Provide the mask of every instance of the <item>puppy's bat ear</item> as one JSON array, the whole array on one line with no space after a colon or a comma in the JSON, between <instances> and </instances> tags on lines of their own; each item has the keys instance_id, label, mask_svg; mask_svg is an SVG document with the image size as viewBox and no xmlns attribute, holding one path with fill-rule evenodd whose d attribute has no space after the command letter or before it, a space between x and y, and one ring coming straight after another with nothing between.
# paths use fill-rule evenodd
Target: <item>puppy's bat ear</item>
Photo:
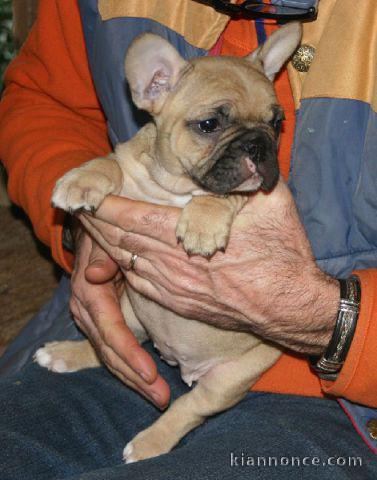
<instances>
[{"instance_id":1,"label":"puppy's bat ear","mask_svg":"<svg viewBox=\"0 0 377 480\"><path fill-rule=\"evenodd\" d=\"M292 22L280 28L272 34L270 36L265 43L248 56L246 58L254 63L256 67L262 70L269 80L273 81L275 75L279 72L283 65L289 58L292 55L300 41L302 33L302 28L300 23L296 22Z\"/></svg>"},{"instance_id":2,"label":"puppy's bat ear","mask_svg":"<svg viewBox=\"0 0 377 480\"><path fill-rule=\"evenodd\" d=\"M149 112L154 115L158 114L161 110L169 92L173 90L179 79L182 71L186 67L187 63L170 43L158 35L147 33L136 38L132 43L127 52L125 60L125 69L126 77L129 83L133 100L136 106Z\"/></svg>"}]
</instances>

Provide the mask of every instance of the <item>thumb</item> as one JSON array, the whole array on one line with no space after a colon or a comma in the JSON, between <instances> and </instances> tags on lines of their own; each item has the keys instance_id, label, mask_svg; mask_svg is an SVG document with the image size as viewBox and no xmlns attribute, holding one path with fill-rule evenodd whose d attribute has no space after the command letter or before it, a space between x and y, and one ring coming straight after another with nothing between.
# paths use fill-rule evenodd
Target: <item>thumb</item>
<instances>
[{"instance_id":1,"label":"thumb","mask_svg":"<svg viewBox=\"0 0 377 480\"><path fill-rule=\"evenodd\" d=\"M88 265L85 271L85 276L86 280L92 283L98 284L107 282L113 279L119 269L118 264L92 239L92 248L89 257L88 261Z\"/></svg>"}]
</instances>

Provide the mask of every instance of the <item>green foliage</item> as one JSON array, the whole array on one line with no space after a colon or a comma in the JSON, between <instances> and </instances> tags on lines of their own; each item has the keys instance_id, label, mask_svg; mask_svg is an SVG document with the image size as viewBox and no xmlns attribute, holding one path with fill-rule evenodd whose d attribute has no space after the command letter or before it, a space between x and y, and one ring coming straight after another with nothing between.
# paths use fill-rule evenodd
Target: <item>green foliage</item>
<instances>
[{"instance_id":1,"label":"green foliage","mask_svg":"<svg viewBox=\"0 0 377 480\"><path fill-rule=\"evenodd\" d=\"M12 4L11 0L0 0L0 91L2 90L3 82L3 75L7 65L11 59L15 56L16 52L16 48L14 44L12 32Z\"/></svg>"}]
</instances>

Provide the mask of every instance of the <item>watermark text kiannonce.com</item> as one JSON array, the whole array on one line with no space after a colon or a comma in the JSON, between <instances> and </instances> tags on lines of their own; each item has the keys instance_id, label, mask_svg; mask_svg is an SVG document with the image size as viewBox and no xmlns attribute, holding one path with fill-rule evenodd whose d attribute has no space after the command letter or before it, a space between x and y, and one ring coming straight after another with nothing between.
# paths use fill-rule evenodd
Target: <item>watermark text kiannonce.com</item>
<instances>
[{"instance_id":1,"label":"watermark text kiannonce.com","mask_svg":"<svg viewBox=\"0 0 377 480\"><path fill-rule=\"evenodd\" d=\"M330 456L323 458L316 456L257 456L249 455L244 452L230 452L230 466L235 468L240 467L330 467L334 466L341 467L361 467L363 463L361 457L347 456Z\"/></svg>"}]
</instances>

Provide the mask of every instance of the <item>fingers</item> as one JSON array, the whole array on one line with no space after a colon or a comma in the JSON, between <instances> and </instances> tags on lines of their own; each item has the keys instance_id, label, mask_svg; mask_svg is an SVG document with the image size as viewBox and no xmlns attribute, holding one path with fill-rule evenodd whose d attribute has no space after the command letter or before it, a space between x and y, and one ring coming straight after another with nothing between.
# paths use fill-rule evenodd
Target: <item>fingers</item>
<instances>
[{"instance_id":1,"label":"fingers","mask_svg":"<svg viewBox=\"0 0 377 480\"><path fill-rule=\"evenodd\" d=\"M89 256L88 265L85 270L85 278L90 282L95 284L102 283L109 281L114 278L119 269L118 265L111 258L95 241L92 241L92 248Z\"/></svg>"},{"instance_id":2,"label":"fingers","mask_svg":"<svg viewBox=\"0 0 377 480\"><path fill-rule=\"evenodd\" d=\"M124 341L126 355L120 356L114 347L113 342L113 338L109 337L107 329L103 330L103 325L98 329L98 317L93 313L93 306L89 312L76 297L71 302L71 309L76 322L92 342L99 356L113 374L126 384L137 391L161 409L165 408L169 402L170 394L170 390L168 385L164 379L157 374L157 370L153 360L150 356L137 342L133 335L123 322L123 326L127 332L127 337ZM122 328L113 325L109 325L109 331L116 336L122 337L125 333ZM148 364L149 371L154 373L147 376L140 369L140 363ZM127 346L131 346L130 351ZM130 360L133 355L135 358Z\"/></svg>"},{"instance_id":3,"label":"fingers","mask_svg":"<svg viewBox=\"0 0 377 480\"><path fill-rule=\"evenodd\" d=\"M132 332L127 326L120 307L120 296L116 286L118 274L112 259L94 242L87 235L83 235L77 252L74 271L72 277L72 297L70 303L71 310L79 327L84 331L109 369L115 373L125 383L134 386L142 394L160 408L164 408L168 402L170 394L169 387L163 379L158 375L156 365L153 359L139 344ZM84 274L86 268L91 276L102 283L88 282ZM102 282L107 278L111 278L110 282Z\"/></svg>"},{"instance_id":4,"label":"fingers","mask_svg":"<svg viewBox=\"0 0 377 480\"><path fill-rule=\"evenodd\" d=\"M120 228L125 231L139 234L149 236L174 246L176 243L175 229L181 211L177 208L148 204L150 203L132 201L118 196L108 196L96 212L95 217Z\"/></svg>"},{"instance_id":5,"label":"fingers","mask_svg":"<svg viewBox=\"0 0 377 480\"><path fill-rule=\"evenodd\" d=\"M105 286L97 286L96 298L93 298L87 303L86 308L95 325L104 344L110 346L113 351L135 372L143 377L145 381L152 383L157 378L157 368L152 358L138 343L136 338L126 324L118 301L115 297L115 293Z\"/></svg>"},{"instance_id":6,"label":"fingers","mask_svg":"<svg viewBox=\"0 0 377 480\"><path fill-rule=\"evenodd\" d=\"M159 303L163 303L163 299L160 291L152 282L147 279L140 276L134 271L129 271L126 275L127 281L132 288L146 297L154 301Z\"/></svg>"},{"instance_id":7,"label":"fingers","mask_svg":"<svg viewBox=\"0 0 377 480\"><path fill-rule=\"evenodd\" d=\"M132 381L132 372L128 372L124 375L124 369L119 370L119 369L113 366L114 364L108 366L109 370L125 384L138 392L145 398L153 403L157 408L162 409L166 408L169 402L170 396L170 389L167 383L162 377L158 376L155 382L150 385L142 382L139 377L135 377Z\"/></svg>"},{"instance_id":8,"label":"fingers","mask_svg":"<svg viewBox=\"0 0 377 480\"><path fill-rule=\"evenodd\" d=\"M116 259L116 262L122 266L129 263L132 253L143 255L145 253L151 256L170 253L172 255L178 251L183 255L187 256L180 245L178 248L176 239L173 246L148 236L122 231L119 228L91 216L81 215L80 220L85 227L100 245L103 248L109 251L112 257Z\"/></svg>"}]
</instances>

